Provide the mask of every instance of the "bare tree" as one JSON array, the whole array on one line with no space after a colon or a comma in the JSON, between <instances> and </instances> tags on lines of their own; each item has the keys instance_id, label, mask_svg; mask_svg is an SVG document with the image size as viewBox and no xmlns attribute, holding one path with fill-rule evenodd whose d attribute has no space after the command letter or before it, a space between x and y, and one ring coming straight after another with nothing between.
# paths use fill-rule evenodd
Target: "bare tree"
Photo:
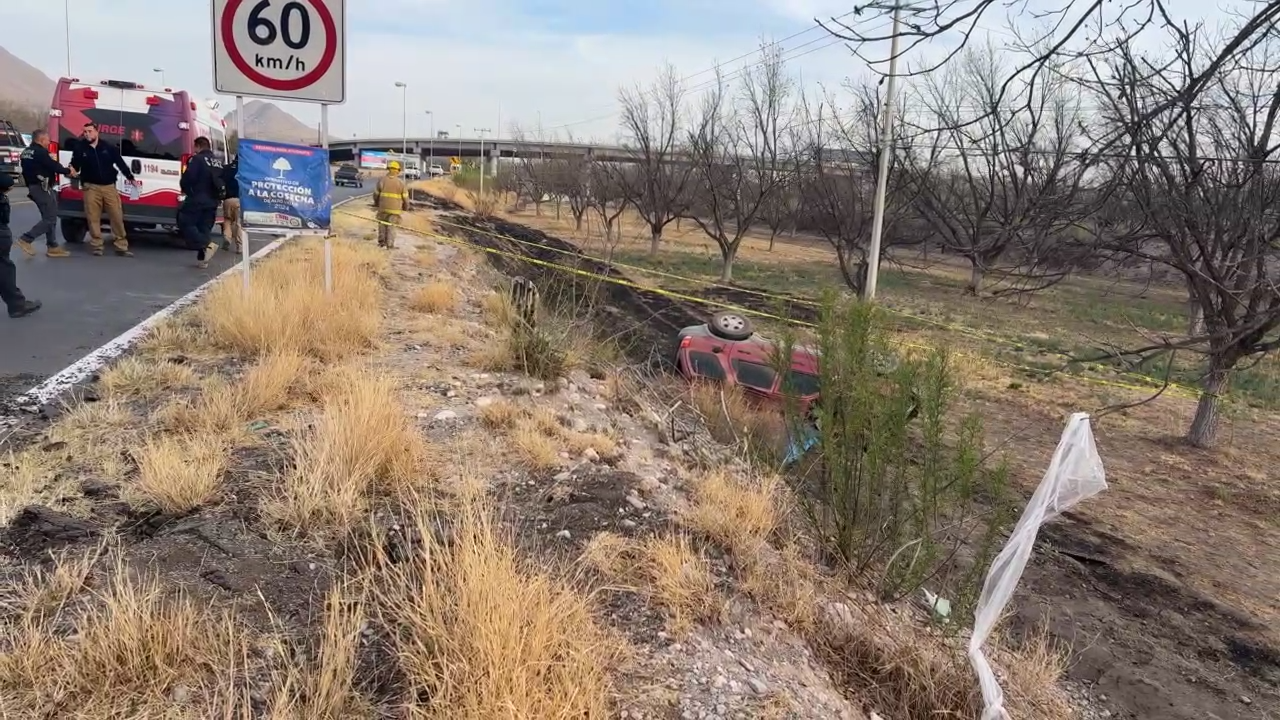
<instances>
[{"instance_id":1,"label":"bare tree","mask_svg":"<svg viewBox=\"0 0 1280 720\"><path fill-rule=\"evenodd\" d=\"M612 248L614 244L621 239L621 229L619 219L629 205L626 182L623 176L628 169L600 162L594 162L589 169L589 191L587 198L588 204L600 219L604 229L604 239L607 246Z\"/></svg>"},{"instance_id":2,"label":"bare tree","mask_svg":"<svg viewBox=\"0 0 1280 720\"><path fill-rule=\"evenodd\" d=\"M761 60L743 73L739 86L739 98L732 97L723 77L718 74L716 87L703 98L698 116L689 133L689 151L696 180L693 206L687 214L719 247L722 257L721 282L731 282L734 261L745 237L760 219L767 203L786 186L794 169L794 163L784 147L788 126L794 115L793 93L796 83L786 74L781 49L766 44L761 51Z\"/></svg>"},{"instance_id":3,"label":"bare tree","mask_svg":"<svg viewBox=\"0 0 1280 720\"><path fill-rule=\"evenodd\" d=\"M543 139L539 130L539 137L531 139L520 127L513 127L512 136L515 146L516 162L515 174L517 205L523 198L533 203L536 216L541 216L543 204L550 191L550 179L552 172L541 146Z\"/></svg>"},{"instance_id":4,"label":"bare tree","mask_svg":"<svg viewBox=\"0 0 1280 720\"><path fill-rule=\"evenodd\" d=\"M1002 93L1001 79L1005 72L994 47L967 48L958 61L923 80L919 101L930 147L911 155L917 212L936 235L944 250L966 258L972 271L966 291L977 295L990 280L994 293L1042 289L1065 278L1071 269L1070 255L1062 252L1076 225L1087 215L1081 190L1090 164L1080 142L1081 104L1060 77L1022 88L1032 101L1014 102Z\"/></svg>"},{"instance_id":5,"label":"bare tree","mask_svg":"<svg viewBox=\"0 0 1280 720\"><path fill-rule=\"evenodd\" d=\"M674 67L667 63L649 88L638 87L620 92L622 130L625 137L624 144L631 153L636 171L620 175L627 182L626 190L630 203L649 228L651 255L658 252L664 228L684 213L691 167L681 156L682 128L682 113L685 91Z\"/></svg>"},{"instance_id":6,"label":"bare tree","mask_svg":"<svg viewBox=\"0 0 1280 720\"><path fill-rule=\"evenodd\" d=\"M1194 97L1183 90L1215 64L1224 39L1197 28L1168 27L1170 55L1160 62L1125 49L1092 64L1092 88L1103 108L1102 135L1124 134L1125 150L1110 157L1111 199L1137 218L1099 237L1100 248L1116 255L1166 266L1184 278L1194 309L1192 325L1203 329L1184 338L1152 337L1144 347L1115 350L1113 356L1138 359L1183 349L1205 356L1199 404L1186 438L1194 446L1211 447L1216 440L1219 403L1237 369L1280 347L1280 189L1280 80L1280 36L1275 33L1226 65L1219 65L1211 86Z\"/></svg>"},{"instance_id":7,"label":"bare tree","mask_svg":"<svg viewBox=\"0 0 1280 720\"><path fill-rule=\"evenodd\" d=\"M1170 5L1162 0L1136 0L1119 4L1098 0L1049 0L1032 7L1023 7L1014 16L1028 18L1037 25L1034 30L1025 30L1011 23L1010 32L1017 40L1010 49L1024 57L999 79L996 95L1002 102L1019 97L1028 108L1035 104L1034 96L1020 93L1018 85L1034 85L1066 62L1101 57L1125 50L1148 34L1180 27L1186 21L1171 16ZM904 19L900 26L884 22L894 9L888 5L858 7L839 17L816 21L831 34L842 39L875 72L886 74L892 59L916 56L915 49L922 44L937 43L948 50L941 58L906 69L905 75L929 74L964 53L976 31L987 32L981 24L992 21L991 15L1005 13L1009 4L992 0L941 0L931 4L900 6ZM1148 107L1136 122L1145 123L1170 110L1185 106L1213 87L1214 77L1267 41L1280 19L1280 2L1265 1L1246 4L1247 12L1232 11L1240 21L1175 93ZM1109 135L1096 137L1096 152L1111 151L1129 140L1122 128L1113 128ZM887 54L863 56L863 49L885 48L894 32L901 41L896 58ZM844 21L855 14L859 19L857 26Z\"/></svg>"},{"instance_id":8,"label":"bare tree","mask_svg":"<svg viewBox=\"0 0 1280 720\"><path fill-rule=\"evenodd\" d=\"M567 202L571 214L574 220L575 230L581 231L584 217L590 206L590 191L592 160L585 155L574 153L558 156L546 164L545 169L548 179L547 183L549 190L557 197L557 213L561 202Z\"/></svg>"},{"instance_id":9,"label":"bare tree","mask_svg":"<svg viewBox=\"0 0 1280 720\"><path fill-rule=\"evenodd\" d=\"M768 249L771 253L774 250L777 236L785 229L790 229L794 233L798 217L801 193L797 179L799 175L799 166L795 165L786 175L785 183L764 202L761 214L762 221L769 231Z\"/></svg>"},{"instance_id":10,"label":"bare tree","mask_svg":"<svg viewBox=\"0 0 1280 720\"><path fill-rule=\"evenodd\" d=\"M863 291L868 267L876 174L879 164L882 131L879 94L876 85L847 83L852 96L852 106L843 115L833 101L819 103L817 109L804 102L804 159L798 180L804 202L806 222L831 244L836 253L842 275L849 288L860 295ZM915 184L904 169L903 155L909 151L905 128L899 115L895 132L895 150L890 159L881 250L882 258L895 246L922 243L927 233L903 231L903 226L912 216Z\"/></svg>"}]
</instances>

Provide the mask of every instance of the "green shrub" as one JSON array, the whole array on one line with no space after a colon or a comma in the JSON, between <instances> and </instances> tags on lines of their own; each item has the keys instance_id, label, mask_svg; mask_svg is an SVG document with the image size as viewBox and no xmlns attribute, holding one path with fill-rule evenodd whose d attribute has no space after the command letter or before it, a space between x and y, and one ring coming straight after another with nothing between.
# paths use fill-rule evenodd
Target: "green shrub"
<instances>
[{"instance_id":1,"label":"green shrub","mask_svg":"<svg viewBox=\"0 0 1280 720\"><path fill-rule=\"evenodd\" d=\"M856 574L873 578L883 599L895 599L925 587L952 600L953 614L971 605L980 589L981 577L998 546L1003 526L1011 517L1006 467L985 464L982 425L977 415L956 418L952 408L958 387L949 354L939 349L920 357L897 357L889 345L884 316L873 305L826 298L817 328L821 401L812 414L819 439L802 494L804 508L831 554ZM789 406L788 425L797 431L809 421ZM795 338L783 338L779 356L789 358Z\"/></svg>"}]
</instances>

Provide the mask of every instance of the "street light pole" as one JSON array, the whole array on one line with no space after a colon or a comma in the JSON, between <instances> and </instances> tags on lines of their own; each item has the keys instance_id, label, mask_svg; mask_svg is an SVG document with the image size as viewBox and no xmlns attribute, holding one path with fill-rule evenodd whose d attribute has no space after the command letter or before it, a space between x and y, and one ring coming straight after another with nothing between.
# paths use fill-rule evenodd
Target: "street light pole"
<instances>
[{"instance_id":1,"label":"street light pole","mask_svg":"<svg viewBox=\"0 0 1280 720\"><path fill-rule=\"evenodd\" d=\"M474 130L477 134L480 140L479 151L479 161L480 179L479 192L481 197L483 197L485 164L484 149L484 133L489 132L488 128L475 128Z\"/></svg>"},{"instance_id":2,"label":"street light pole","mask_svg":"<svg viewBox=\"0 0 1280 720\"><path fill-rule=\"evenodd\" d=\"M884 114L881 132L881 144L873 209L873 222L871 232L867 273L863 296L864 301L874 299L877 287L880 260L890 154L893 150L893 140L892 136L897 64L898 59L901 4L896 3L893 7L893 21L888 76L886 86Z\"/></svg>"},{"instance_id":3,"label":"street light pole","mask_svg":"<svg viewBox=\"0 0 1280 720\"><path fill-rule=\"evenodd\" d=\"M403 82L397 81L394 85L402 89L402 156L407 154L407 84Z\"/></svg>"},{"instance_id":4,"label":"street light pole","mask_svg":"<svg viewBox=\"0 0 1280 720\"><path fill-rule=\"evenodd\" d=\"M462 128L461 124L454 124L457 132L458 144L458 160L461 164L462 156L462 149L463 145L461 132Z\"/></svg>"},{"instance_id":5,"label":"street light pole","mask_svg":"<svg viewBox=\"0 0 1280 720\"><path fill-rule=\"evenodd\" d=\"M162 87L166 87L167 85L165 78L165 70L162 68L154 68L153 72L160 74Z\"/></svg>"},{"instance_id":6,"label":"street light pole","mask_svg":"<svg viewBox=\"0 0 1280 720\"><path fill-rule=\"evenodd\" d=\"M434 138L435 134L434 129L434 113L430 110L425 110L426 113L429 118L430 123L429 130L429 145L428 168L428 175L430 171L430 167L434 162Z\"/></svg>"},{"instance_id":7,"label":"street light pole","mask_svg":"<svg viewBox=\"0 0 1280 720\"><path fill-rule=\"evenodd\" d=\"M69 4L70 0L64 0L64 35L66 51L67 77L71 77L71 56L70 33L70 18Z\"/></svg>"}]
</instances>

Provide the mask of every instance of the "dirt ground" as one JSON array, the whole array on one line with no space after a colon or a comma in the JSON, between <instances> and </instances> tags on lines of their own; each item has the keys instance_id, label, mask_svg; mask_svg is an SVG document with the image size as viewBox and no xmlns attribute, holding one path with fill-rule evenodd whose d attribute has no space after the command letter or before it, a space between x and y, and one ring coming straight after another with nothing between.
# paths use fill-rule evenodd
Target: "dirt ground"
<instances>
[{"instance_id":1,"label":"dirt ground","mask_svg":"<svg viewBox=\"0 0 1280 720\"><path fill-rule=\"evenodd\" d=\"M667 443L640 395L622 391L614 356L579 356L543 381L514 370L504 347L504 280L476 255L455 245L405 237L393 253L374 249L372 224L344 214L335 248L335 294L323 295L318 246L299 242L262 264L248 299L234 282L214 289L202 305L156 330L134 354L107 368L52 418L32 418L7 438L0 500L0 717L157 718L705 718L869 718L875 708L846 691L809 637L814 612L764 602L739 587L739 578L764 550L775 523L769 496L735 485L735 497L758 498L756 530L730 536L760 545L749 558L701 531L688 514L702 506L695 489L739 480L698 470L685 459L694 445ZM700 458L730 468L732 450L705 443ZM414 217L405 229L431 227L428 219ZM832 617L826 629L850 626Z\"/></svg>"},{"instance_id":2,"label":"dirt ground","mask_svg":"<svg viewBox=\"0 0 1280 720\"><path fill-rule=\"evenodd\" d=\"M248 299L230 282L79 391L62 412L18 427L0 453L0 717L450 718L537 717L890 719L978 715L977 688L957 637L937 634L915 604L887 607L871 602L810 556L781 481L745 464L736 449L716 441L682 386L662 376L674 329L704 318L705 308L629 282L625 273L584 260L571 277L517 257L530 249L501 235L547 247L532 255L561 262L571 244L501 220L478 220L441 204L407 219L396 251L378 251L361 207L338 212L334 296L323 295L317 248L299 243L264 262ZM1273 427L1234 421L1230 451L1196 455L1172 441L1190 406L1165 399L1096 421L1111 488L1044 533L1005 638L992 649L1013 717L1271 718L1277 711L1277 494L1267 489ZM1028 488L1039 477L1069 411L1109 403L1113 390L1058 381L1017 384L985 364L970 369L971 396ZM545 295L547 330L555 353L513 345L508 275L532 278ZM1053 636L1071 647L1065 684Z\"/></svg>"},{"instance_id":3,"label":"dirt ground","mask_svg":"<svg viewBox=\"0 0 1280 720\"><path fill-rule=\"evenodd\" d=\"M1190 449L1178 441L1195 406L1188 398L1169 397L1111 414L1106 407L1143 398L1143 393L1064 377L1038 383L1000 366L980 365L970 373L967 403L982 412L991 438L1003 438L1002 447L1028 492L1040 476L1070 411L1095 412L1095 433L1106 465L1110 489L1044 530L1035 559L1022 584L1010 628L1014 633L1042 622L1073 649L1069 676L1094 690L1104 705L1118 716L1149 718L1273 718L1280 712L1280 554L1280 488L1273 482L1280 425L1272 414L1240 408L1229 414L1223 449L1209 452ZM454 216L460 234L475 243L563 264L566 255L500 240L496 235L564 249L567 244L542 232L499 219L480 223ZM635 318L668 317L679 311L659 308L662 296L631 288L635 301L626 314ZM591 272L628 274L587 261L575 264ZM705 287L700 295L733 301L743 298ZM695 315L714 309L683 303ZM610 304L625 303L618 289ZM804 308L791 306L792 315L803 317Z\"/></svg>"}]
</instances>

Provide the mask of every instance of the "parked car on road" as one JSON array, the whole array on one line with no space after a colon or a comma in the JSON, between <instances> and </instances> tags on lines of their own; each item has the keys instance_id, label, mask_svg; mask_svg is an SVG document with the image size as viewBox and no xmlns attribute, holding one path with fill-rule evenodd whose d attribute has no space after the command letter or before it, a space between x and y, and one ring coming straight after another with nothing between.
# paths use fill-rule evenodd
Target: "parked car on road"
<instances>
[{"instance_id":1,"label":"parked car on road","mask_svg":"<svg viewBox=\"0 0 1280 720\"><path fill-rule=\"evenodd\" d=\"M0 171L13 177L17 183L21 184L21 178L20 157L23 150L29 143L10 121L6 119L0 119Z\"/></svg>"},{"instance_id":2,"label":"parked car on road","mask_svg":"<svg viewBox=\"0 0 1280 720\"><path fill-rule=\"evenodd\" d=\"M446 173L444 169L441 165L437 164L431 164L428 170L430 177L439 177L445 175Z\"/></svg>"},{"instance_id":3,"label":"parked car on road","mask_svg":"<svg viewBox=\"0 0 1280 720\"><path fill-rule=\"evenodd\" d=\"M348 186L362 188L364 187L364 176L355 165L348 164L343 164L336 172L334 176L334 183L338 186Z\"/></svg>"}]
</instances>

